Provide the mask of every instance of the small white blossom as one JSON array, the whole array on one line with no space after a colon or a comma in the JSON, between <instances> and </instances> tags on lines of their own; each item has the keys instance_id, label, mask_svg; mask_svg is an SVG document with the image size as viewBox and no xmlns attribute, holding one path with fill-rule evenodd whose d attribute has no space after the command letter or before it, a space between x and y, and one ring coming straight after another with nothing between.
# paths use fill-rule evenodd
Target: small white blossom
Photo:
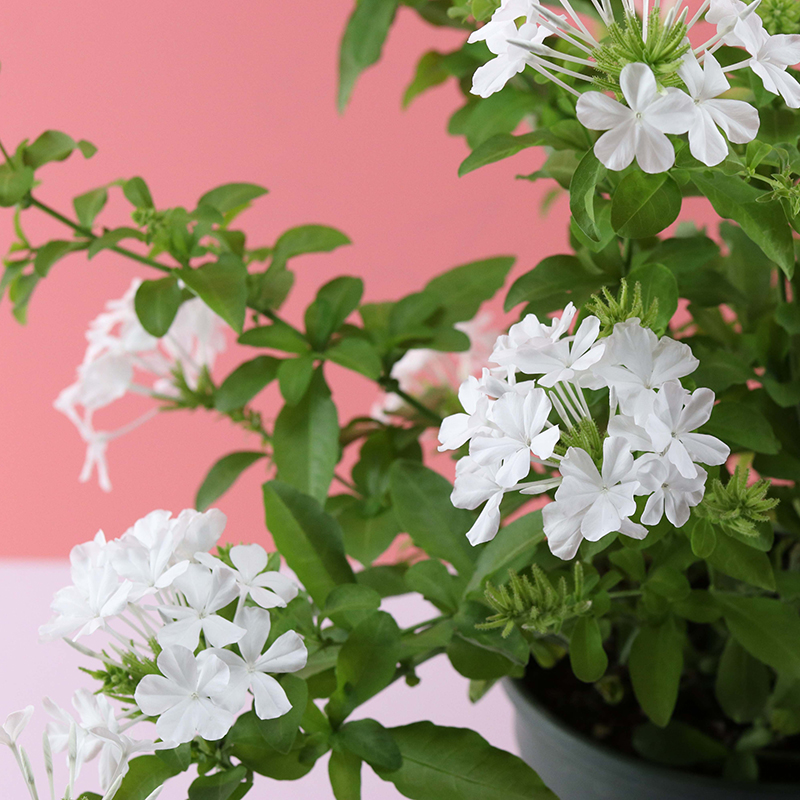
<instances>
[{"instance_id":1,"label":"small white blossom","mask_svg":"<svg viewBox=\"0 0 800 800\"><path fill-rule=\"evenodd\" d=\"M456 464L456 479L451 497L451 501L456 508L474 509L483 503L486 503L475 523L467 534L470 544L474 545L491 540L497 533L501 521L499 507L503 496L509 489L498 482L496 476L499 467L498 463L483 467L470 457L464 457Z\"/></svg>"},{"instance_id":2,"label":"small white blossom","mask_svg":"<svg viewBox=\"0 0 800 800\"><path fill-rule=\"evenodd\" d=\"M685 525L689 518L691 507L697 506L703 499L707 474L702 468L697 467L695 476L690 478L684 477L673 464L658 458L645 456L636 474L641 486L641 492L650 494L640 519L644 525L656 525L665 513L669 522L678 527Z\"/></svg>"},{"instance_id":3,"label":"small white blossom","mask_svg":"<svg viewBox=\"0 0 800 800\"><path fill-rule=\"evenodd\" d=\"M10 747L15 746L17 741L29 722L34 710L33 706L29 705L25 709L9 714L0 729L0 743Z\"/></svg>"}]
</instances>

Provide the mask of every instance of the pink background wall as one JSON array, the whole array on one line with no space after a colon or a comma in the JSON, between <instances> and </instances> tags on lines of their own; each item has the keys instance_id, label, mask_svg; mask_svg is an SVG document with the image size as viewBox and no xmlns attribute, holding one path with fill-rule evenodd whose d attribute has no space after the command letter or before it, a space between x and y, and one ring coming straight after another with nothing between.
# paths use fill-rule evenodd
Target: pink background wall
<instances>
[{"instance_id":1,"label":"pink background wall","mask_svg":"<svg viewBox=\"0 0 800 800\"><path fill-rule=\"evenodd\" d=\"M304 16L278 2L170 3L142 0L134 5L85 0L75 3L8 0L0 10L0 137L8 148L51 127L91 140L100 150L90 162L78 156L43 169L39 197L70 212L72 196L120 177L145 176L158 204L192 204L204 190L235 179L262 183L272 191L242 218L255 244L270 244L287 227L312 222L330 224L346 232L355 244L332 254L297 258L298 286L285 311L295 321L319 285L342 272L365 277L367 300L390 299L420 288L436 271L501 252L519 255L517 274L566 245L563 197L544 221L537 210L543 188L513 178L536 168L540 156L534 151L459 179L456 172L467 146L446 134L446 120L461 101L453 85L433 91L402 112L399 100L424 50L456 47L463 34L428 27L404 8L386 46L384 61L362 77L345 117L335 111L337 47L352 4L349 0L309 5ZM163 415L109 448L113 492L107 496L93 483L77 483L84 447L69 422L50 407L59 390L71 382L84 350L84 329L107 299L121 295L134 276L152 277L145 268L106 252L88 263L81 253L58 264L37 291L25 329L12 320L7 302L0 309L0 375L4 388L0 401L0 469L6 532L0 540L1 556L62 556L101 527L113 537L150 509L189 507L208 466L225 453L254 443L206 413ZM265 540L258 486L264 475L256 467L219 504L230 517L228 534L232 539ZM366 413L371 402L372 386L351 373L337 375L331 373L346 414ZM25 215L30 237L66 236L60 227L33 209ZM127 203L118 199L109 206L110 224L126 224ZM0 210L0 244L4 253L11 236L11 213ZM219 364L222 376L243 354L230 351ZM269 419L276 411L268 396L261 406Z\"/></svg>"}]
</instances>

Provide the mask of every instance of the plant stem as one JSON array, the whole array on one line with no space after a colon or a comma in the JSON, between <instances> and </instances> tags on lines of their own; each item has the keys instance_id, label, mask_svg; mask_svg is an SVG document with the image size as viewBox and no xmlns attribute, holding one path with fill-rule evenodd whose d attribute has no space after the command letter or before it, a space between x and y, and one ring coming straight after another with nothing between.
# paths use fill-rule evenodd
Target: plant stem
<instances>
[{"instance_id":1,"label":"plant stem","mask_svg":"<svg viewBox=\"0 0 800 800\"><path fill-rule=\"evenodd\" d=\"M449 619L449 615L440 615L435 617L415 624L407 628L401 630L401 636L409 633L413 633L420 628L425 627L430 627L444 620Z\"/></svg>"},{"instance_id":2,"label":"plant stem","mask_svg":"<svg viewBox=\"0 0 800 800\"><path fill-rule=\"evenodd\" d=\"M624 590L626 591L610 592L609 591L608 595L610 599L618 599L632 597L636 597L641 596L642 593L641 590Z\"/></svg>"},{"instance_id":3,"label":"plant stem","mask_svg":"<svg viewBox=\"0 0 800 800\"><path fill-rule=\"evenodd\" d=\"M50 216L66 225L75 231L91 240L95 240L99 238L93 232L70 219L51 207L31 196L30 201L31 205L39 209ZM139 254L125 248L114 245L108 248L114 252L168 274L172 273L174 269L155 260Z\"/></svg>"},{"instance_id":4,"label":"plant stem","mask_svg":"<svg viewBox=\"0 0 800 800\"><path fill-rule=\"evenodd\" d=\"M378 382L386 391L397 395L409 405L417 410L437 425L441 425L443 418L433 410L424 405L424 404L401 389L397 380L387 376L383 376Z\"/></svg>"}]
</instances>

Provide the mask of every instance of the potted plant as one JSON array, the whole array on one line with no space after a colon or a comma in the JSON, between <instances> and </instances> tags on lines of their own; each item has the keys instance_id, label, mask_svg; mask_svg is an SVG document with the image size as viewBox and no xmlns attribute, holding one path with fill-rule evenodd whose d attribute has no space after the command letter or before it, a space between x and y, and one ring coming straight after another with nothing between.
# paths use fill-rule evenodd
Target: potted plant
<instances>
[{"instance_id":1,"label":"potted plant","mask_svg":"<svg viewBox=\"0 0 800 800\"><path fill-rule=\"evenodd\" d=\"M345 275L322 285L298 326L280 314L294 280L291 258L348 244L346 235L322 225L294 227L268 246L253 245L236 220L266 190L251 183L225 184L183 207L161 208L140 176L79 193L71 213L43 201L40 167L96 148L53 130L2 154L0 204L13 209L15 234L3 280L19 320L53 264L70 252L110 249L152 271L90 324L85 359L56 403L88 445L83 475L109 488L108 444L159 410L206 410L253 434L253 450L230 452L209 469L192 510L152 512L115 538L101 534L72 550L72 584L56 594L42 637L60 638L84 654L98 693L77 693L74 714L50 705L44 780L53 783L53 750L67 753L64 799L77 796L83 763L99 760L98 792L83 792L83 800L153 800L172 775L197 770L189 797L239 799L261 780L299 780L325 755L337 800L359 798L363 763L411 799L679 797L779 797L796 795L800 732L800 586L798 309L794 279L798 157L800 86L788 65L800 59L800 36L775 27L798 23L791 7L719 0L694 11L601 2L553 10L521 0L463 4L411 2L427 20L465 27L483 19L462 51L424 56L407 98L453 74L474 91L452 125L476 145L461 174L534 146L548 147L547 162L531 179L553 178L570 193L572 252L546 259L511 285L504 305L522 312L507 332L487 333L477 313L502 287L514 260L501 256L456 267L395 302L362 303L362 280ZM391 729L359 716L359 706L398 679L417 683L416 667L432 657L447 657L476 702L500 679L517 704L523 760L492 747L473 731L419 722ZM265 469L264 511L277 554L252 544L220 544L226 520L212 505L245 469ZM342 40L340 104L345 105L359 72L376 61L398 5L394 0L360 0ZM339 367L368 377L388 396L370 415L341 420L325 376ZM150 397L152 410L115 432L98 429L98 413L131 390ZM403 630L381 605L384 597L416 592L436 607L433 615ZM724 222L709 234L687 224L665 235L689 195L704 195ZM13 750L33 800L37 782L20 739L32 707L8 716L0 740ZM221 380L212 367L229 328L254 354ZM65 238L33 243L26 232L28 214L45 213L65 226ZM132 209L130 226L104 227L101 216L110 191L121 191ZM272 423L252 403L270 384L280 392ZM456 456L454 484L436 446ZM536 121L532 133L513 134L523 117ZM404 535L412 545L378 561ZM340 464L355 452L349 475Z\"/></svg>"}]
</instances>

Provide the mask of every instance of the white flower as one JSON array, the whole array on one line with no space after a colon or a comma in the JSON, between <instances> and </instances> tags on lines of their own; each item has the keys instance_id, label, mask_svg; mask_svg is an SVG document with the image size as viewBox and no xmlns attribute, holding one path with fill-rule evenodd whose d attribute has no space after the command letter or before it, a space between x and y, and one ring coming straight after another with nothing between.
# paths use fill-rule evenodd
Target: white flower
<instances>
[{"instance_id":1,"label":"white flower","mask_svg":"<svg viewBox=\"0 0 800 800\"><path fill-rule=\"evenodd\" d=\"M496 57L477 69L473 76L471 92L485 98L502 89L513 76L523 71L527 63L529 55L528 51L519 46L509 43L510 39L523 40L533 45L541 44L550 33L547 29L532 22L526 22L518 30L514 21L507 21L496 24L489 24L472 33L469 38L469 42L484 40L488 48Z\"/></svg>"},{"instance_id":2,"label":"white flower","mask_svg":"<svg viewBox=\"0 0 800 800\"><path fill-rule=\"evenodd\" d=\"M519 322L511 326L507 335L498 337L489 361L504 366L518 366L517 361L519 352L539 351L558 341L568 330L577 312L574 304L570 302L565 308L560 318L554 318L549 326L540 322L535 314L528 314Z\"/></svg>"},{"instance_id":3,"label":"white flower","mask_svg":"<svg viewBox=\"0 0 800 800\"><path fill-rule=\"evenodd\" d=\"M552 405L543 389L535 388L522 395L512 392L507 392L493 404L490 414L491 421L497 430L495 435L476 435L471 440L470 455L481 466L500 464L495 476L499 484L510 487L526 477L530 469L531 454L545 460L552 455L560 435L558 425L545 429Z\"/></svg>"},{"instance_id":4,"label":"white flower","mask_svg":"<svg viewBox=\"0 0 800 800\"><path fill-rule=\"evenodd\" d=\"M103 754L99 769L100 787L102 791L107 791L115 781L125 776L129 770L130 759L138 753L149 752L173 747L171 743L167 742L156 743L151 740L135 740L123 733L101 726L97 726L90 731L94 737L103 744Z\"/></svg>"},{"instance_id":5,"label":"white flower","mask_svg":"<svg viewBox=\"0 0 800 800\"><path fill-rule=\"evenodd\" d=\"M542 375L537 382L542 386L551 387L560 382L577 380L600 360L605 350L605 344L596 342L600 328L600 320L594 316L588 316L581 324L574 336L541 346L537 344L526 344L517 348L515 364L523 372Z\"/></svg>"},{"instance_id":6,"label":"white flower","mask_svg":"<svg viewBox=\"0 0 800 800\"><path fill-rule=\"evenodd\" d=\"M296 597L299 591L297 586L292 580L276 571L266 571L268 560L267 552L258 543L248 545L237 545L231 548L229 553L231 561L235 568L232 572L240 592L240 602L248 596L262 608L284 607ZM199 562L211 568L231 569L220 560L206 553L198 553L196 557Z\"/></svg>"},{"instance_id":7,"label":"white flower","mask_svg":"<svg viewBox=\"0 0 800 800\"><path fill-rule=\"evenodd\" d=\"M229 667L210 651L202 651L196 656L185 647L174 646L163 649L156 662L162 675L147 675L139 682L134 698L138 707L146 716L157 717L156 730L162 740L179 744L191 741L196 734L209 741L219 740L229 731L235 720L234 714L223 706L224 695L228 688L230 677Z\"/></svg>"},{"instance_id":8,"label":"white flower","mask_svg":"<svg viewBox=\"0 0 800 800\"><path fill-rule=\"evenodd\" d=\"M580 532L583 537L591 541L597 541L607 534L617 531L642 539L646 534L646 529L629 522L628 517L636 511L634 495L639 486L633 458L628 443L621 438L609 437L603 442L603 460L600 472L585 449L570 447L559 466L563 479L555 494L555 500L570 517L580 513Z\"/></svg>"},{"instance_id":9,"label":"white flower","mask_svg":"<svg viewBox=\"0 0 800 800\"><path fill-rule=\"evenodd\" d=\"M192 560L198 552L208 552L215 547L225 528L227 519L224 513L217 509L211 509L202 513L192 509L186 509L180 513L173 523L177 542L175 558L179 560Z\"/></svg>"},{"instance_id":10,"label":"white flower","mask_svg":"<svg viewBox=\"0 0 800 800\"><path fill-rule=\"evenodd\" d=\"M714 394L710 389L700 388L691 394L683 388L678 381L668 381L661 389L654 402L653 413L649 415L644 425L653 444L654 451L664 454L668 461L673 464L684 478L694 478L699 468L692 462L699 462L714 466L725 463L730 453L729 447L712 435L691 433L710 419L714 403Z\"/></svg>"},{"instance_id":11,"label":"white flower","mask_svg":"<svg viewBox=\"0 0 800 800\"><path fill-rule=\"evenodd\" d=\"M703 499L707 474L702 468L696 468L696 476L689 478L682 476L675 465L655 456L644 456L638 465L637 476L641 486L637 494L650 494L640 519L644 525L656 525L665 513L670 523L679 528L686 524L690 515L690 508L698 505Z\"/></svg>"},{"instance_id":12,"label":"white flower","mask_svg":"<svg viewBox=\"0 0 800 800\"><path fill-rule=\"evenodd\" d=\"M731 142L746 143L754 139L758 131L760 122L757 110L745 102L729 99L716 99L729 89L730 85L717 61L712 54L707 52L702 69L691 49L685 56L679 74L694 101L694 119L688 131L690 150L693 156L710 167L720 163L728 156L728 145L716 126L721 127Z\"/></svg>"},{"instance_id":13,"label":"white flower","mask_svg":"<svg viewBox=\"0 0 800 800\"><path fill-rule=\"evenodd\" d=\"M469 457L462 457L456 465L456 476L450 502L457 508L474 509L483 503L486 503L479 516L467 534L468 540L473 546L493 539L498 532L501 519L499 508L503 495L510 489L499 484L496 475L499 464L483 467Z\"/></svg>"},{"instance_id":14,"label":"white flower","mask_svg":"<svg viewBox=\"0 0 800 800\"><path fill-rule=\"evenodd\" d=\"M667 382L685 377L697 368L699 361L693 355L689 346L665 336L659 338L652 330L642 327L638 319L634 318L615 325L613 333L606 340L606 349L603 360L595 368L595 372L605 380L615 393L623 413L634 417L637 424L641 426L653 407L657 390Z\"/></svg>"},{"instance_id":15,"label":"white flower","mask_svg":"<svg viewBox=\"0 0 800 800\"><path fill-rule=\"evenodd\" d=\"M255 702L255 713L261 719L274 719L287 713L292 707L284 690L272 674L296 672L306 665L308 652L301 638L295 631L288 631L277 638L267 651L263 651L270 632L271 622L269 612L259 608L243 607L235 619L248 633L237 643L241 656L229 650L216 650L212 651L230 668L230 682L229 693L231 710L238 711L243 703L248 689L252 692Z\"/></svg>"},{"instance_id":16,"label":"white flower","mask_svg":"<svg viewBox=\"0 0 800 800\"><path fill-rule=\"evenodd\" d=\"M28 705L25 709L9 714L0 729L0 744L13 747L29 722L34 710L33 706Z\"/></svg>"},{"instance_id":17,"label":"white flower","mask_svg":"<svg viewBox=\"0 0 800 800\"><path fill-rule=\"evenodd\" d=\"M481 383L477 378L471 376L460 385L458 393L459 400L466 413L461 413L450 415L443 420L439 432L439 451L454 450L460 447L476 434L487 428L488 420L489 398L482 390Z\"/></svg>"},{"instance_id":18,"label":"white flower","mask_svg":"<svg viewBox=\"0 0 800 800\"><path fill-rule=\"evenodd\" d=\"M765 89L782 97L789 108L800 108L800 83L786 72L787 68L800 62L800 34L786 35L782 34L770 36L763 30L750 25L746 21L738 23L735 29L744 46L752 57L748 65L761 79ZM755 18L756 14L751 14L751 18Z\"/></svg>"},{"instance_id":19,"label":"white flower","mask_svg":"<svg viewBox=\"0 0 800 800\"><path fill-rule=\"evenodd\" d=\"M644 63L627 64L621 72L620 86L628 107L600 92L592 91L582 94L577 101L577 117L586 128L606 131L595 144L594 151L598 159L609 169L618 171L627 167L635 158L644 172L659 173L667 170L674 164L674 147L665 134L678 134L687 132L692 125L693 105L688 95L673 87L660 94L652 70Z\"/></svg>"},{"instance_id":20,"label":"white flower","mask_svg":"<svg viewBox=\"0 0 800 800\"><path fill-rule=\"evenodd\" d=\"M542 510L544 528L548 546L552 553L563 560L569 560L574 558L583 539L581 528L582 517L580 513L570 514L564 504L553 502L548 503Z\"/></svg>"},{"instance_id":21,"label":"white flower","mask_svg":"<svg viewBox=\"0 0 800 800\"><path fill-rule=\"evenodd\" d=\"M194 298L182 304L167 334L160 342L168 354L180 365L190 387L195 388L202 367L212 368L218 354L226 349L225 331L228 325L199 298Z\"/></svg>"},{"instance_id":22,"label":"white flower","mask_svg":"<svg viewBox=\"0 0 800 800\"><path fill-rule=\"evenodd\" d=\"M157 638L160 645L166 647L179 645L193 651L197 647L201 631L210 646L223 647L239 640L245 633L244 629L215 613L238 598L239 593L235 577L231 570L225 569L210 570L198 564L191 564L184 573L175 579L173 586L184 595L187 605L165 605L158 608L160 614L166 619L170 618L176 621L167 624L159 630Z\"/></svg>"}]
</instances>

